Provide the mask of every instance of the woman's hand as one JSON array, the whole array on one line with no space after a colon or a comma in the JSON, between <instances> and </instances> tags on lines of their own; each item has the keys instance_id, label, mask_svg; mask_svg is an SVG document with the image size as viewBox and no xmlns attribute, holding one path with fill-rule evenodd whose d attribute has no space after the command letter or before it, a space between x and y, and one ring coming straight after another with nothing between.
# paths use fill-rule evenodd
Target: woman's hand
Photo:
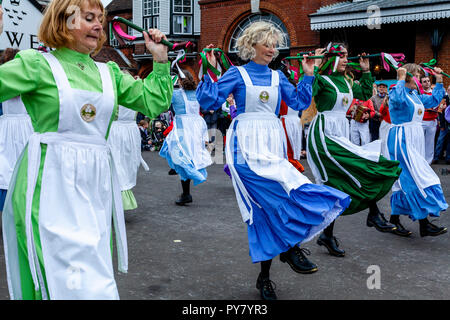
<instances>
[{"instance_id":1,"label":"woman's hand","mask_svg":"<svg viewBox=\"0 0 450 320\"><path fill-rule=\"evenodd\" d=\"M211 50L206 53L206 57L209 63L215 68L217 68L217 60L215 56L213 51ZM215 47L213 44L210 44L205 48L210 49L211 49Z\"/></svg>"},{"instance_id":2,"label":"woman's hand","mask_svg":"<svg viewBox=\"0 0 450 320\"><path fill-rule=\"evenodd\" d=\"M324 54L326 50L326 48L320 48L315 50L315 56L319 56L324 55ZM315 65L316 67L320 67L320 66L322 63L323 59L314 59Z\"/></svg>"},{"instance_id":3,"label":"woman's hand","mask_svg":"<svg viewBox=\"0 0 450 320\"><path fill-rule=\"evenodd\" d=\"M434 71L434 75L436 79L436 82L439 83L443 83L443 78L442 74L443 70L441 68L437 67L435 67L433 71Z\"/></svg>"},{"instance_id":4,"label":"woman's hand","mask_svg":"<svg viewBox=\"0 0 450 320\"><path fill-rule=\"evenodd\" d=\"M369 72L370 70L370 63L368 58L364 58L366 55L366 53L362 53L360 56L359 62L363 73L365 72Z\"/></svg>"},{"instance_id":5,"label":"woman's hand","mask_svg":"<svg viewBox=\"0 0 450 320\"><path fill-rule=\"evenodd\" d=\"M153 56L153 60L159 63L168 63L168 54L167 56L168 47L160 43L162 39L167 40L166 36L158 29L149 29L148 32L143 32L145 41L145 44L147 48Z\"/></svg>"},{"instance_id":6,"label":"woman's hand","mask_svg":"<svg viewBox=\"0 0 450 320\"><path fill-rule=\"evenodd\" d=\"M405 68L401 67L397 69L397 79L400 80L405 80L406 78L407 70Z\"/></svg>"},{"instance_id":7,"label":"woman's hand","mask_svg":"<svg viewBox=\"0 0 450 320\"><path fill-rule=\"evenodd\" d=\"M313 76L314 74L315 61L314 60L316 59L307 59L308 55L303 55L303 59L301 61L303 70L304 70L305 75L309 76Z\"/></svg>"}]
</instances>

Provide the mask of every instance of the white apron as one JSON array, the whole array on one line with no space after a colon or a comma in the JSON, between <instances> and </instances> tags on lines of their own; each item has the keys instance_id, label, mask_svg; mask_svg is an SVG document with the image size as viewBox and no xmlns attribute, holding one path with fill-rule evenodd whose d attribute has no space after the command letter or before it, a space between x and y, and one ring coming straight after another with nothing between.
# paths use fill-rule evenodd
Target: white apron
<instances>
[{"instance_id":1,"label":"white apron","mask_svg":"<svg viewBox=\"0 0 450 320\"><path fill-rule=\"evenodd\" d=\"M349 122L346 117L346 113L353 100L353 93L350 85L346 79L345 81L349 89L349 93L341 93L338 88L327 75L322 77L333 86L336 92L337 96L335 104L331 111L318 112L311 124L310 129L315 127L317 121L319 121L319 129L321 141L315 141L315 137L313 133L311 137L312 151L307 143L307 153L314 152L316 155L322 170L326 176L322 177L316 164L311 157L307 157L308 163L315 178L317 184L323 184L328 181L328 177L327 172L318 154L317 148L317 144L321 143L325 150L327 157L342 171L361 188L361 183L340 164L328 151L325 141L325 136L349 151L360 157L371 161L378 162L381 151L381 144L379 139L363 146L357 146L350 141ZM323 116L325 128L320 120Z\"/></svg>"},{"instance_id":2,"label":"white apron","mask_svg":"<svg viewBox=\"0 0 450 320\"><path fill-rule=\"evenodd\" d=\"M302 125L300 119L298 115L299 112L292 109L289 107L286 115L280 117L284 119L287 135L293 151L293 159L300 160L301 153L302 147Z\"/></svg>"},{"instance_id":3,"label":"white apron","mask_svg":"<svg viewBox=\"0 0 450 320\"><path fill-rule=\"evenodd\" d=\"M136 184L138 170L140 165L142 164L145 170L149 170L148 166L142 157L141 150L141 138L138 126L135 120L136 115L136 111L120 106L119 107L119 115L117 121L113 121L108 138L108 144L112 151L112 155L117 166L120 188L123 191L132 189Z\"/></svg>"},{"instance_id":4,"label":"white apron","mask_svg":"<svg viewBox=\"0 0 450 320\"><path fill-rule=\"evenodd\" d=\"M30 136L33 132L33 129L30 118L20 97L16 97L2 103L3 110L3 114L0 118L0 189L8 189L12 174L16 163L19 157L27 143Z\"/></svg>"},{"instance_id":5,"label":"white apron","mask_svg":"<svg viewBox=\"0 0 450 320\"><path fill-rule=\"evenodd\" d=\"M119 271L127 272L127 245L121 195L113 159L105 138L114 107L114 94L111 77L107 65L96 63L100 72L103 86L103 93L72 89L63 68L57 59L51 54L44 54L52 70L58 89L60 101L59 125L58 132L36 133L31 136L28 146L28 163L26 213L26 228L28 259L36 291L40 290L44 299L119 299L113 270L111 253L111 223L113 219L116 234L119 266ZM7 217L6 222L9 226L3 228L7 245L7 259L8 281L11 298L21 299L20 281L17 281L17 243L15 229L11 224L14 220L10 191L5 204ZM41 144L47 144L47 150L43 169L39 206L39 232L42 248L42 254L49 295L44 288L43 272L38 262L31 215L32 201L38 175L41 155ZM89 104L96 107L96 116L90 123L82 119L80 108Z\"/></svg>"},{"instance_id":6,"label":"white apron","mask_svg":"<svg viewBox=\"0 0 450 320\"><path fill-rule=\"evenodd\" d=\"M254 86L245 68L237 67L246 85L246 93L245 112L234 118L227 132L226 158L230 171L238 205L244 222L250 220L249 224L253 224L253 213L251 202L261 207L250 195L247 191L235 168L235 164L247 164L254 173L262 177L278 182L284 189L288 193L306 183L311 183L309 179L298 171L287 159L287 146L285 133L280 119L275 115L278 99L279 76L276 71L272 71L272 81L271 86ZM234 150L239 150L235 163ZM236 121L237 125L234 130Z\"/></svg>"},{"instance_id":7,"label":"white apron","mask_svg":"<svg viewBox=\"0 0 450 320\"><path fill-rule=\"evenodd\" d=\"M380 125L379 132L379 137L381 141L382 146L381 149L381 153L386 159L390 159L389 152L387 145L387 141L389 132L391 127L392 127L391 123L389 123L383 120Z\"/></svg>"},{"instance_id":8,"label":"white apron","mask_svg":"<svg viewBox=\"0 0 450 320\"><path fill-rule=\"evenodd\" d=\"M391 155L391 160L398 160L400 152L406 163L407 168L421 194L426 198L427 196L424 189L430 186L440 184L439 178L425 159L425 140L422 125L423 116L425 109L422 103L418 103L414 101L408 93L407 98L411 101L414 106L414 111L412 121L396 125L392 123L391 131L395 130L395 139L394 143L395 151L393 158ZM400 180L399 178L394 184L392 188L393 192L401 190L403 191ZM405 136L406 154L401 146L403 138ZM417 95L413 90L412 94Z\"/></svg>"},{"instance_id":9,"label":"white apron","mask_svg":"<svg viewBox=\"0 0 450 320\"><path fill-rule=\"evenodd\" d=\"M206 148L205 142L209 141L208 129L205 120L199 115L200 106L197 101L189 101L184 90L180 89L184 100L186 110L186 114L176 114L173 123L173 128L166 138L171 159L175 164L183 167L185 163L193 161L192 162L196 170L200 170L212 164L212 160L210 154ZM175 144L177 148L172 148Z\"/></svg>"}]
</instances>

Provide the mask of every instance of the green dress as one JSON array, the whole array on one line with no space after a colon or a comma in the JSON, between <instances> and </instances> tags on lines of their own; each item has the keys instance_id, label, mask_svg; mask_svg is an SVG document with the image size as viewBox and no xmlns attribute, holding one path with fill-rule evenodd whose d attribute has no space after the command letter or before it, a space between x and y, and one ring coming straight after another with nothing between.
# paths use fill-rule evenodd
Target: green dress
<instances>
[{"instance_id":1,"label":"green dress","mask_svg":"<svg viewBox=\"0 0 450 320\"><path fill-rule=\"evenodd\" d=\"M16 297L23 299L41 299L48 289L47 283L52 274L46 274L44 265L40 229L41 222L40 215L42 178L48 149L46 144L41 144L40 162L31 207L32 231L26 229L26 214L28 158L28 147L26 147L20 161L16 164L14 188L9 190L3 214L3 231L5 235L5 252L10 248L15 248L14 255L9 250L9 259L7 259L8 283L12 294L11 281L19 284L19 289L15 286ZM49 64L42 54L34 50L26 50L18 53L15 59L0 66L0 100L4 101L20 95L30 116L34 131L41 134L57 132L60 125L60 98L54 75ZM112 80L113 102L112 111L105 124L106 135L102 138L107 139L112 122L118 109L118 104L130 109L140 112L152 118L167 110L171 103L173 86L170 75L170 63L164 64L154 63L153 72L144 80L136 80L130 75L122 73L117 64L109 61L106 66ZM103 93L102 80L97 66L90 56L66 48L62 48L52 52L64 70L71 88L96 93ZM40 289L36 290L30 266L27 232L32 232L36 258L37 264L42 271L42 278L44 283L40 283ZM8 222L8 228L16 226L14 231L6 230L6 218ZM57 238L52 242L58 242Z\"/></svg>"},{"instance_id":2,"label":"green dress","mask_svg":"<svg viewBox=\"0 0 450 320\"><path fill-rule=\"evenodd\" d=\"M318 113L311 123L307 140L308 163L318 184L323 184L333 187L350 195L352 200L350 206L342 215L352 214L368 208L370 202L377 201L384 197L389 191L394 183L399 177L401 170L397 161L390 161L380 155L381 145L379 140L375 141L364 146L357 146L349 141L349 123L346 117L346 112L355 98L365 101L371 98L373 81L370 73L364 73L358 83L337 72L328 76L320 75L316 68L315 73L316 79L312 89Z\"/></svg>"}]
</instances>

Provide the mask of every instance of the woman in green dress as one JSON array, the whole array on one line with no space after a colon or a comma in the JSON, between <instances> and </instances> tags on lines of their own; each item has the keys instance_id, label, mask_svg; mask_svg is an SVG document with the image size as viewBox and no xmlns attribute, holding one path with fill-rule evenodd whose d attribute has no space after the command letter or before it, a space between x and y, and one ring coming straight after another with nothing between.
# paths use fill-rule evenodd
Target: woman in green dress
<instances>
[{"instance_id":1,"label":"woman in green dress","mask_svg":"<svg viewBox=\"0 0 450 320\"><path fill-rule=\"evenodd\" d=\"M325 55L324 61L316 60L315 74L316 78L313 88L313 94L318 112L311 124L307 140L308 162L317 183L328 185L349 194L352 200L349 207L342 215L348 215L356 213L368 208L367 226L373 227L382 232L393 232L396 228L389 223L378 209L376 202L385 196L399 176L401 170L397 161L390 161L380 155L381 145L379 140L364 146L357 146L349 141L349 123L346 117L346 112L354 98L366 101L372 96L373 80L370 72L368 59L361 57L359 61L362 69L362 76L357 84L347 69L348 59L347 48L342 44L330 44L327 49L316 49L316 55ZM317 243L326 247L331 255L341 257L345 255L345 251L341 249L333 234L334 222L320 235Z\"/></svg>"},{"instance_id":2,"label":"woman in green dress","mask_svg":"<svg viewBox=\"0 0 450 320\"><path fill-rule=\"evenodd\" d=\"M119 104L153 118L169 108L173 90L166 47L159 43L165 36L156 28L144 33L146 46L154 58L153 71L145 80L136 80L130 75L123 74L115 62L97 63L89 55L99 52L106 38L103 27L106 16L101 0L54 0L47 7L40 27L39 38L46 46L57 49L49 53L41 53L33 49L21 51L14 60L0 66L0 93L1 101L20 95L29 114L35 131L16 165L6 199L2 220L8 286L11 299L119 299L112 262L112 227L113 221L118 252L119 271L127 272L127 247L123 208L116 166L106 141Z\"/></svg>"}]
</instances>

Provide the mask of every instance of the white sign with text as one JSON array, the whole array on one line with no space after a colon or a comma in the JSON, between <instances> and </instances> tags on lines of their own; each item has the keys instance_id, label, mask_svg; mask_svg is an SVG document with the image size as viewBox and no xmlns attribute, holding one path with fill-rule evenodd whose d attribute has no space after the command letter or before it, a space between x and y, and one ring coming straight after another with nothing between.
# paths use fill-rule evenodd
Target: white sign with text
<instances>
[{"instance_id":1,"label":"white sign with text","mask_svg":"<svg viewBox=\"0 0 450 320\"><path fill-rule=\"evenodd\" d=\"M3 50L7 48L14 48L22 50L27 49L37 49L39 46L39 41L37 35L43 14L28 0L3 0L2 4L4 13L3 17L4 21L4 25L3 32L0 37L0 50Z\"/></svg>"}]
</instances>

